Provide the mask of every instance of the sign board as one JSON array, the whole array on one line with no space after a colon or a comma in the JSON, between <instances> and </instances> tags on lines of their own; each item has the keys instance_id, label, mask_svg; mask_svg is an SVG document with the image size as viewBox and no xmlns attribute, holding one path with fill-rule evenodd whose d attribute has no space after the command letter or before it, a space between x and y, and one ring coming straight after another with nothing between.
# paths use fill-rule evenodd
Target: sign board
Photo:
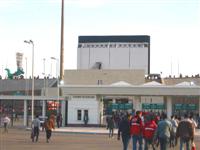
<instances>
[{"instance_id":1,"label":"sign board","mask_svg":"<svg viewBox=\"0 0 200 150\"><path fill-rule=\"evenodd\" d=\"M116 103L114 103L110 105L111 109L124 110L132 109L133 108L133 104L129 103L122 104L118 103L120 104Z\"/></svg>"},{"instance_id":2,"label":"sign board","mask_svg":"<svg viewBox=\"0 0 200 150\"><path fill-rule=\"evenodd\" d=\"M164 109L164 107L165 109L164 104L157 103L153 103L149 104L150 103L143 103L142 105L142 109Z\"/></svg>"},{"instance_id":3,"label":"sign board","mask_svg":"<svg viewBox=\"0 0 200 150\"><path fill-rule=\"evenodd\" d=\"M177 110L196 110L197 109L197 105L195 104L174 104L174 109Z\"/></svg>"}]
</instances>

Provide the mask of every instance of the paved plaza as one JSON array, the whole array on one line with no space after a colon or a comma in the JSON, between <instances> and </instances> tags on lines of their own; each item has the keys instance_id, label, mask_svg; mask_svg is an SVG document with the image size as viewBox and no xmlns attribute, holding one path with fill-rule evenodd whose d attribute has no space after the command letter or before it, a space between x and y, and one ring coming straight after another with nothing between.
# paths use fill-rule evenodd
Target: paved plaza
<instances>
[{"instance_id":1,"label":"paved plaza","mask_svg":"<svg viewBox=\"0 0 200 150\"><path fill-rule=\"evenodd\" d=\"M25 129L13 128L9 129L9 133L3 133L3 128L0 128L1 132L0 137L0 150L25 150L29 149L34 150L122 150L122 146L121 141L118 141L117 138L116 133L114 137L114 138L109 139L107 134L108 132L109 131L104 128L89 128L85 127L81 128L65 127L66 128L55 129L57 130L53 131L52 138L50 142L51 143L46 143L45 138L45 132L40 132L39 141L40 142L34 143L32 142L30 138L30 130ZM197 130L196 133L195 139L197 146L197 150L200 148L200 137L199 130ZM132 146L131 142L128 149L131 150ZM179 150L177 146L174 150ZM116 132L118 130L115 130L115 134Z\"/></svg>"}]
</instances>

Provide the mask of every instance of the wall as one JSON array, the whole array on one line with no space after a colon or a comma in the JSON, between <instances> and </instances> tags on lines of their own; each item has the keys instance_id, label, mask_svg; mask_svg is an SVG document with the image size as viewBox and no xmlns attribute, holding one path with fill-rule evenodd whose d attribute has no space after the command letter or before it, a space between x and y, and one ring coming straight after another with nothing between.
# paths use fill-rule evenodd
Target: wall
<instances>
[{"instance_id":1,"label":"wall","mask_svg":"<svg viewBox=\"0 0 200 150\"><path fill-rule=\"evenodd\" d=\"M84 110L88 110L89 114L89 120L88 124L99 124L99 107L99 103L96 99L96 96L72 96L70 100L68 102L68 124L84 124L83 119L83 112ZM82 110L82 118L81 120L77 120L77 110Z\"/></svg>"},{"instance_id":2,"label":"wall","mask_svg":"<svg viewBox=\"0 0 200 150\"><path fill-rule=\"evenodd\" d=\"M145 81L145 79L144 70L103 70L65 70L64 75L65 73L64 79L64 83L70 85L97 85L99 80L103 81L100 83L104 85L109 85L120 81L124 81L129 83L133 85L140 85L144 83Z\"/></svg>"},{"instance_id":3,"label":"wall","mask_svg":"<svg viewBox=\"0 0 200 150\"><path fill-rule=\"evenodd\" d=\"M147 45L143 43L122 43L116 42L118 43L91 43L83 44L83 46L78 48L77 61L77 69L90 69L94 68L96 62L101 62L102 64L102 69L141 69L145 70L145 74L148 74L149 68L149 50Z\"/></svg>"}]
</instances>

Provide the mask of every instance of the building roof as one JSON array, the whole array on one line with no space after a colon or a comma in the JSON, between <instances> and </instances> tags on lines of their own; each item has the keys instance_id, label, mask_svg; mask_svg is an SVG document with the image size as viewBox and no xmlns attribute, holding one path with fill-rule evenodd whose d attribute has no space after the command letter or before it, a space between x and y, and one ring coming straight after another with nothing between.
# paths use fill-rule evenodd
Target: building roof
<instances>
[{"instance_id":1,"label":"building roof","mask_svg":"<svg viewBox=\"0 0 200 150\"><path fill-rule=\"evenodd\" d=\"M151 82L144 83L143 86L157 86L164 85L160 83L155 81L151 81Z\"/></svg>"},{"instance_id":2,"label":"building roof","mask_svg":"<svg viewBox=\"0 0 200 150\"><path fill-rule=\"evenodd\" d=\"M123 36L119 35L121 36L79 36L78 40L80 44L81 43L97 43L112 42L123 42L121 43L125 42L123 43L128 42L145 42L150 43L150 36L146 35L133 35L135 36L131 35Z\"/></svg>"},{"instance_id":3,"label":"building roof","mask_svg":"<svg viewBox=\"0 0 200 150\"><path fill-rule=\"evenodd\" d=\"M179 83L174 86L195 86L194 82L188 82L184 81L184 82Z\"/></svg>"},{"instance_id":4,"label":"building roof","mask_svg":"<svg viewBox=\"0 0 200 150\"><path fill-rule=\"evenodd\" d=\"M20 91L31 90L32 88L32 79L21 79L17 80L13 79L14 80L8 79L3 79L5 80L0 80L0 92L5 92L16 91ZM57 81L57 79L45 79L45 80L43 79L35 79L34 82L34 86L35 88L33 89L38 90L42 90L40 89L44 88L44 81L46 80L46 88L47 87L52 87L56 85Z\"/></svg>"},{"instance_id":5,"label":"building roof","mask_svg":"<svg viewBox=\"0 0 200 150\"><path fill-rule=\"evenodd\" d=\"M120 81L118 82L113 83L109 86L130 86L132 85L124 81Z\"/></svg>"}]
</instances>

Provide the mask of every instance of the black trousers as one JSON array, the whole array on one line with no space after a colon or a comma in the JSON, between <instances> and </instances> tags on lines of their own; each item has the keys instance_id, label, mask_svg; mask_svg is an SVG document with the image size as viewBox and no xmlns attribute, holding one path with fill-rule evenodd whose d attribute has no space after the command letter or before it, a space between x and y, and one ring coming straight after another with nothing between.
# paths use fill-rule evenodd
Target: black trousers
<instances>
[{"instance_id":1,"label":"black trousers","mask_svg":"<svg viewBox=\"0 0 200 150\"><path fill-rule=\"evenodd\" d=\"M34 127L33 132L34 133L33 136L33 142L35 137L36 137L36 141L38 141L39 133L39 127Z\"/></svg>"},{"instance_id":2,"label":"black trousers","mask_svg":"<svg viewBox=\"0 0 200 150\"><path fill-rule=\"evenodd\" d=\"M47 140L51 138L52 130L46 130L46 136Z\"/></svg>"}]
</instances>

